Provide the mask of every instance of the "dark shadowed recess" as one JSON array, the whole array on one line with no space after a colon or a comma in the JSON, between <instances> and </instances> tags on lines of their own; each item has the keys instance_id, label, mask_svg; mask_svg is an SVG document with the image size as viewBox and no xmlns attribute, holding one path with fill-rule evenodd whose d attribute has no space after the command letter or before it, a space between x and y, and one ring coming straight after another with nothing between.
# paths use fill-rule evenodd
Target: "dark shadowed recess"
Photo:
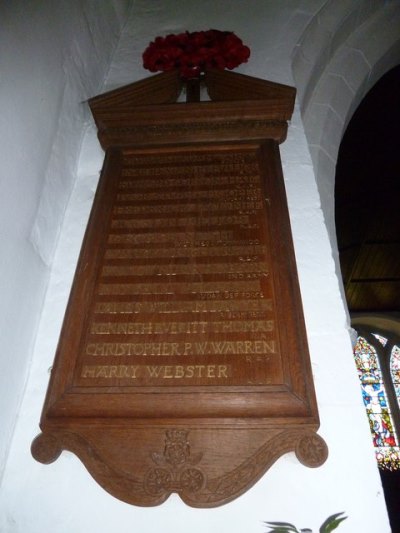
<instances>
[{"instance_id":1,"label":"dark shadowed recess","mask_svg":"<svg viewBox=\"0 0 400 533\"><path fill-rule=\"evenodd\" d=\"M382 77L366 96L354 114L343 137L339 152L336 175L336 226L341 268L347 302L350 312L397 314L400 310L400 65ZM393 533L400 533L400 472L380 471Z\"/></svg>"}]
</instances>

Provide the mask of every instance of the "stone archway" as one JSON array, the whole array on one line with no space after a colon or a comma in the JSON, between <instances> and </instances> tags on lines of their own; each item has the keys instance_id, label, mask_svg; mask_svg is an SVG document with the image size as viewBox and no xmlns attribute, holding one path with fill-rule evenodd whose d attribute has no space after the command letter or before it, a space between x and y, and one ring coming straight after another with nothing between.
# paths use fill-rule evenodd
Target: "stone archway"
<instances>
[{"instance_id":1,"label":"stone archway","mask_svg":"<svg viewBox=\"0 0 400 533\"><path fill-rule=\"evenodd\" d=\"M299 94L300 107L321 199L321 203L334 253L338 276L340 278L334 217L334 192L336 160L342 136L353 113L365 95L380 78L390 69L400 63L400 6L398 2L372 3L365 0L361 2L338 3L330 0L318 13L309 24L294 51L292 64L293 72Z\"/></svg>"}]
</instances>

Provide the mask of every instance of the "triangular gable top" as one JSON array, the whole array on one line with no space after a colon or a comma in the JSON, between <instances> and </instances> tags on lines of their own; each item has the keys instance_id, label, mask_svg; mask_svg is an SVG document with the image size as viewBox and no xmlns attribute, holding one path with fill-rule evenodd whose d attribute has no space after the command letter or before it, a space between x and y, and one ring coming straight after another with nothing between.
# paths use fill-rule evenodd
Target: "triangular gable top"
<instances>
[{"instance_id":1,"label":"triangular gable top","mask_svg":"<svg viewBox=\"0 0 400 533\"><path fill-rule=\"evenodd\" d=\"M89 104L92 112L116 109L127 108L135 106L165 104L170 103L175 103L183 87L183 84L178 72L176 70L155 75L99 95L90 99Z\"/></svg>"},{"instance_id":2,"label":"triangular gable top","mask_svg":"<svg viewBox=\"0 0 400 533\"><path fill-rule=\"evenodd\" d=\"M177 69L152 76L97 96L89 100L90 107L94 115L98 111L120 110L145 105L171 104L176 102L183 88L184 84ZM256 100L273 101L282 105L292 112L296 91L293 87L229 71L216 69L205 72L204 81L211 101L217 102L228 101L249 101Z\"/></svg>"},{"instance_id":3,"label":"triangular gable top","mask_svg":"<svg viewBox=\"0 0 400 533\"><path fill-rule=\"evenodd\" d=\"M208 139L216 135L222 140L271 138L279 142L283 141L286 135L287 123L293 112L296 90L292 87L228 71L210 70L205 73L204 82L211 100L186 103L176 103L185 83L176 70L149 77L90 99L89 104L97 126L99 138L104 149L110 146L159 142L162 136L170 142L195 142Z\"/></svg>"},{"instance_id":4,"label":"triangular gable top","mask_svg":"<svg viewBox=\"0 0 400 533\"><path fill-rule=\"evenodd\" d=\"M206 71L205 82L209 95L212 101L251 100L271 100L278 101L283 105L286 103L292 112L296 93L296 88L274 82L241 74L234 72L223 70L215 70Z\"/></svg>"}]
</instances>

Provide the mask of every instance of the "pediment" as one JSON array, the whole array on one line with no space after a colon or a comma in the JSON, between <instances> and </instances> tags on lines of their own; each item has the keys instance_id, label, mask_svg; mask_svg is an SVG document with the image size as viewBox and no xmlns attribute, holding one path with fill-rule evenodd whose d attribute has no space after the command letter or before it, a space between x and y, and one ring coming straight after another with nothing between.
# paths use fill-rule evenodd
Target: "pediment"
<instances>
[{"instance_id":1,"label":"pediment","mask_svg":"<svg viewBox=\"0 0 400 533\"><path fill-rule=\"evenodd\" d=\"M262 100L279 102L282 105L287 105L291 114L296 93L296 89L293 87L229 71L222 71L213 69L206 72L205 77L205 82L209 96L212 101L221 101Z\"/></svg>"},{"instance_id":2,"label":"pediment","mask_svg":"<svg viewBox=\"0 0 400 533\"><path fill-rule=\"evenodd\" d=\"M188 142L205 141L210 129L218 127L218 134L223 141L236 138L238 129L242 130L241 137L248 139L270 138L280 143L286 138L287 123L293 112L296 90L292 87L228 71L208 70L201 81L206 87L210 100L205 101L177 102L185 84L176 70L149 77L90 99L89 104L99 132L99 139L104 149L116 144L123 145L147 143L152 138L156 144L161 134L165 135L168 128L170 142ZM247 133L242 133L245 125Z\"/></svg>"},{"instance_id":3,"label":"pediment","mask_svg":"<svg viewBox=\"0 0 400 533\"><path fill-rule=\"evenodd\" d=\"M174 71L164 72L132 83L97 96L89 100L90 107L93 113L97 111L128 109L134 106L151 105L175 103L183 87L183 83L178 71Z\"/></svg>"},{"instance_id":4,"label":"pediment","mask_svg":"<svg viewBox=\"0 0 400 533\"><path fill-rule=\"evenodd\" d=\"M171 104L176 102L185 84L177 70L161 73L113 90L92 98L89 102L92 112L110 110L117 110L146 105ZM285 85L225 70L212 69L206 72L203 81L211 101L240 101L265 100L287 105L288 110L292 111L296 92L295 88Z\"/></svg>"}]
</instances>

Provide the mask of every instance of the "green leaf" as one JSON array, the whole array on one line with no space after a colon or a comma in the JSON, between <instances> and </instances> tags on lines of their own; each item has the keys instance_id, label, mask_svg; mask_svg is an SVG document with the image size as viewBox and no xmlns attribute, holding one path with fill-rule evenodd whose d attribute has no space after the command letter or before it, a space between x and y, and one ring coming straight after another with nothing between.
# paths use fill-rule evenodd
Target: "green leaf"
<instances>
[{"instance_id":1,"label":"green leaf","mask_svg":"<svg viewBox=\"0 0 400 533\"><path fill-rule=\"evenodd\" d=\"M340 525L340 523L347 519L347 516L340 516L344 514L344 512L340 512L332 515L327 518L325 522L321 525L320 532L321 533L330 533Z\"/></svg>"},{"instance_id":2,"label":"green leaf","mask_svg":"<svg viewBox=\"0 0 400 533\"><path fill-rule=\"evenodd\" d=\"M297 529L293 524L286 522L281 522L275 521L277 522L263 522L266 524L270 526L275 526L291 528L295 530L297 530Z\"/></svg>"},{"instance_id":3,"label":"green leaf","mask_svg":"<svg viewBox=\"0 0 400 533\"><path fill-rule=\"evenodd\" d=\"M285 522L264 522L268 527L272 528L270 532L268 533L299 533L298 529L292 524Z\"/></svg>"},{"instance_id":4,"label":"green leaf","mask_svg":"<svg viewBox=\"0 0 400 533\"><path fill-rule=\"evenodd\" d=\"M268 533L298 533L300 532L296 529L294 530L290 528L285 527L281 527L277 526L279 527L274 527L267 532ZM267 526L270 527L272 526Z\"/></svg>"}]
</instances>

